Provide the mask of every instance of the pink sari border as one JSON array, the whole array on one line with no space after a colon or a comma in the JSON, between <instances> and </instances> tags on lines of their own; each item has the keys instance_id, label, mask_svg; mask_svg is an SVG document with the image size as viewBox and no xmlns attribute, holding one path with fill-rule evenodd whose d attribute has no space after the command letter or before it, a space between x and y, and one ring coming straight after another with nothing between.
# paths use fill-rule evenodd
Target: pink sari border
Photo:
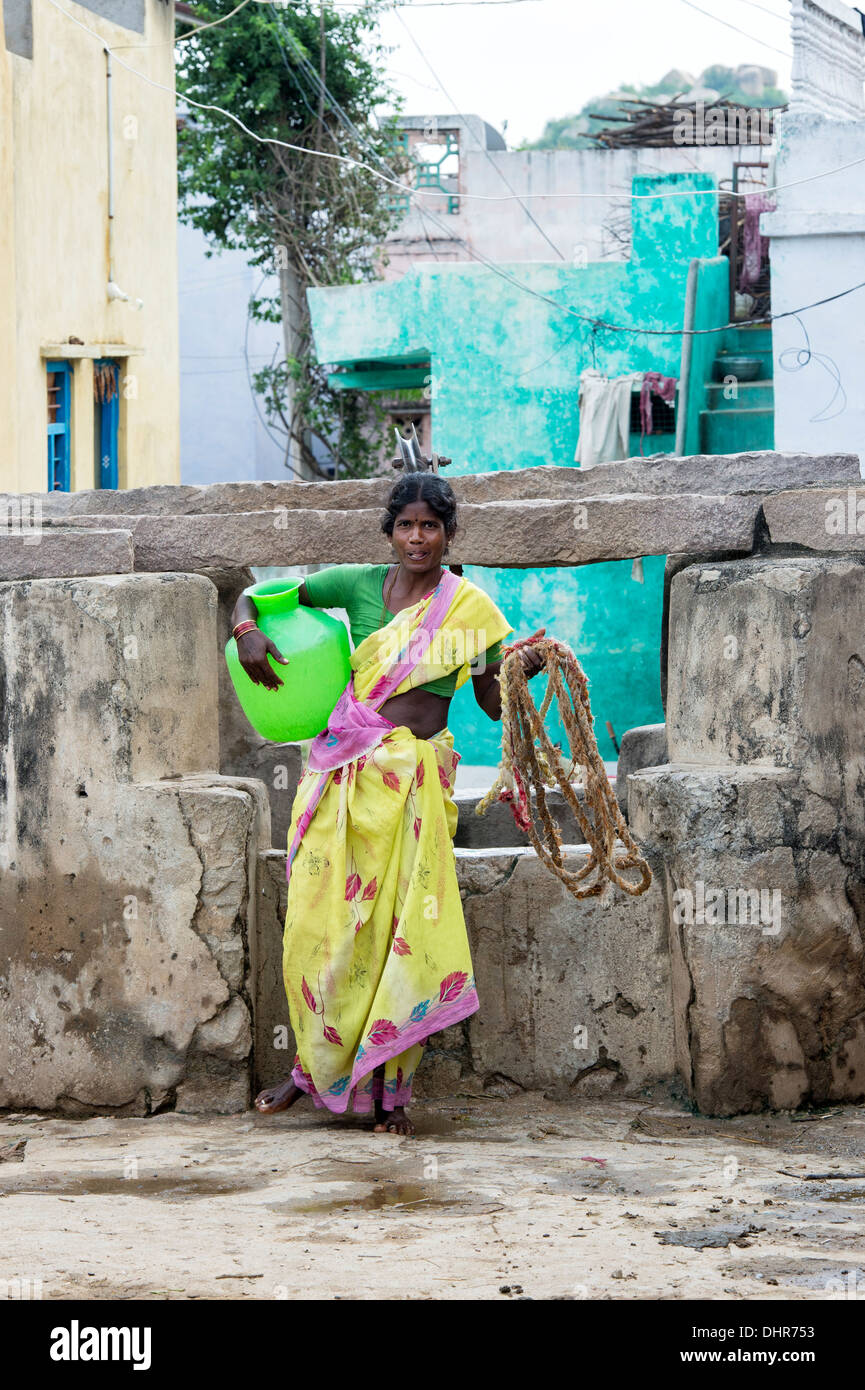
<instances>
[{"instance_id":1,"label":"pink sari border","mask_svg":"<svg viewBox=\"0 0 865 1390\"><path fill-rule=\"evenodd\" d=\"M364 1048L363 1059L355 1061L350 1080L340 1095L321 1094L311 1088L299 1066L295 1066L291 1079L298 1088L311 1095L319 1108L326 1108L334 1113L346 1113L350 1101L354 1098L354 1113L368 1113L372 1107L373 1089L365 1090L359 1095L354 1094L359 1083L378 1067L430 1036L466 1018L478 1010L480 1006L475 985L470 985L457 1000L430 1009L424 1017L399 1029L396 1037L384 1044ZM411 1086L409 1081L394 1098L386 1092L382 1099L383 1109L389 1109L410 1103Z\"/></svg>"}]
</instances>

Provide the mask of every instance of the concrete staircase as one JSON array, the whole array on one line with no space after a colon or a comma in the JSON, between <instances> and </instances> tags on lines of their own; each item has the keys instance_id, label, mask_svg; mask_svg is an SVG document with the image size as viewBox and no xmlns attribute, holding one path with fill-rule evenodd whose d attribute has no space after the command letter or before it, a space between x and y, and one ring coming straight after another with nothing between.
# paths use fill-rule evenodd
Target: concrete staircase
<instances>
[{"instance_id":1,"label":"concrete staircase","mask_svg":"<svg viewBox=\"0 0 865 1390\"><path fill-rule=\"evenodd\" d=\"M771 327L756 326L729 329L723 336L719 355L733 353L761 359L761 373L757 381L738 381L735 396L721 381L707 383L707 408L700 412L700 447L703 452L716 455L746 451L770 449L774 447L774 402Z\"/></svg>"}]
</instances>

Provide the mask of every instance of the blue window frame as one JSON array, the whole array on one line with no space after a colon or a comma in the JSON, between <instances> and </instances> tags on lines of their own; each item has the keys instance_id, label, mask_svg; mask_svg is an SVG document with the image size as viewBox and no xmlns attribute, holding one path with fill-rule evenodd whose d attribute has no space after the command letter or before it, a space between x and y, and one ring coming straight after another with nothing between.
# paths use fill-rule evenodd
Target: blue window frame
<instances>
[{"instance_id":1,"label":"blue window frame","mask_svg":"<svg viewBox=\"0 0 865 1390\"><path fill-rule=\"evenodd\" d=\"M47 433L48 491L70 491L71 456L71 363L67 361L48 361L46 365L47 379Z\"/></svg>"},{"instance_id":2,"label":"blue window frame","mask_svg":"<svg viewBox=\"0 0 865 1390\"><path fill-rule=\"evenodd\" d=\"M119 381L119 366L113 359L97 359L94 365L95 375L94 428L95 458L95 488L118 489Z\"/></svg>"}]
</instances>

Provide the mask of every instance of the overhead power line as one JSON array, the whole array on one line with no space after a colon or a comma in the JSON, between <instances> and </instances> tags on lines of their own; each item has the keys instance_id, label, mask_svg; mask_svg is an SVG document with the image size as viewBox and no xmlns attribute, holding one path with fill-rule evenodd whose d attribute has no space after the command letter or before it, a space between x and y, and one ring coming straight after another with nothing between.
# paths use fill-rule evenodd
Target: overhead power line
<instances>
[{"instance_id":1,"label":"overhead power line","mask_svg":"<svg viewBox=\"0 0 865 1390\"><path fill-rule=\"evenodd\" d=\"M743 36L753 42L791 60L793 56L788 51L779 49L774 45L757 38L736 26L693 3L693 0L680 0L686 6Z\"/></svg>"},{"instance_id":2,"label":"overhead power line","mask_svg":"<svg viewBox=\"0 0 865 1390\"><path fill-rule=\"evenodd\" d=\"M746 320L712 329L659 329L609 323L595 316L578 313L575 309L526 285L502 267L495 264L459 238L454 238L465 246L471 258L478 261L515 288L561 312L588 324L593 331L602 330L659 336L692 336L723 331L727 328L760 324L794 315L844 297L865 287L862 282L825 299L763 319ZM271 144L352 164L366 169L384 181L399 188L403 195L411 195L420 191L409 189L393 177L380 173L362 161L321 151L314 151L271 137L262 137L249 130L238 117L218 106L196 102L185 96L185 101L190 105L226 116L258 144ZM863 157L838 168L763 190L768 193L779 191L783 188L796 186L865 162ZM48 0L49 4L97 40L106 51L113 52L98 33L62 7L57 0ZM131 67L122 59L116 58L120 65L152 86L175 96L174 90ZM692 195L702 190L678 190L678 196ZM438 225L443 226L431 211L426 214ZM669 196L630 194L632 198ZM717 196L717 190L706 190Z\"/></svg>"},{"instance_id":3,"label":"overhead power line","mask_svg":"<svg viewBox=\"0 0 865 1390\"><path fill-rule=\"evenodd\" d=\"M541 234L543 238L562 260L566 259L563 253L536 219L530 210L516 192L503 171L492 157L486 146L478 138L474 137L488 161L499 175L509 190L517 199L529 219ZM397 18L420 55L446 98L453 106L457 105L447 91L423 49L409 29L401 14L397 13Z\"/></svg>"}]
</instances>

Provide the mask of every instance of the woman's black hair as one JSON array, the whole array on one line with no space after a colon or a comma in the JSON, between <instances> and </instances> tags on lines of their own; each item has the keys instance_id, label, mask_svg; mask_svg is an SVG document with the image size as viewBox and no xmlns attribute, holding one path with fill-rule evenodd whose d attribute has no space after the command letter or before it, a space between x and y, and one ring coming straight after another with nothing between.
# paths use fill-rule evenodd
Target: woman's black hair
<instances>
[{"instance_id":1,"label":"woman's black hair","mask_svg":"<svg viewBox=\"0 0 865 1390\"><path fill-rule=\"evenodd\" d=\"M443 523L448 542L452 539L457 529L457 499L449 483L437 473L432 472L406 473L393 485L386 504L386 511L382 521L382 532L392 537L396 518L403 508L414 502L424 501ZM462 566L451 565L450 569L457 574L462 574Z\"/></svg>"},{"instance_id":2,"label":"woman's black hair","mask_svg":"<svg viewBox=\"0 0 865 1390\"><path fill-rule=\"evenodd\" d=\"M435 472L411 472L400 477L392 488L386 503L386 513L382 521L382 531L390 537L393 533L395 520L404 507L414 502L424 501L444 524L446 534L449 540L457 529L457 500L449 483Z\"/></svg>"}]
</instances>

